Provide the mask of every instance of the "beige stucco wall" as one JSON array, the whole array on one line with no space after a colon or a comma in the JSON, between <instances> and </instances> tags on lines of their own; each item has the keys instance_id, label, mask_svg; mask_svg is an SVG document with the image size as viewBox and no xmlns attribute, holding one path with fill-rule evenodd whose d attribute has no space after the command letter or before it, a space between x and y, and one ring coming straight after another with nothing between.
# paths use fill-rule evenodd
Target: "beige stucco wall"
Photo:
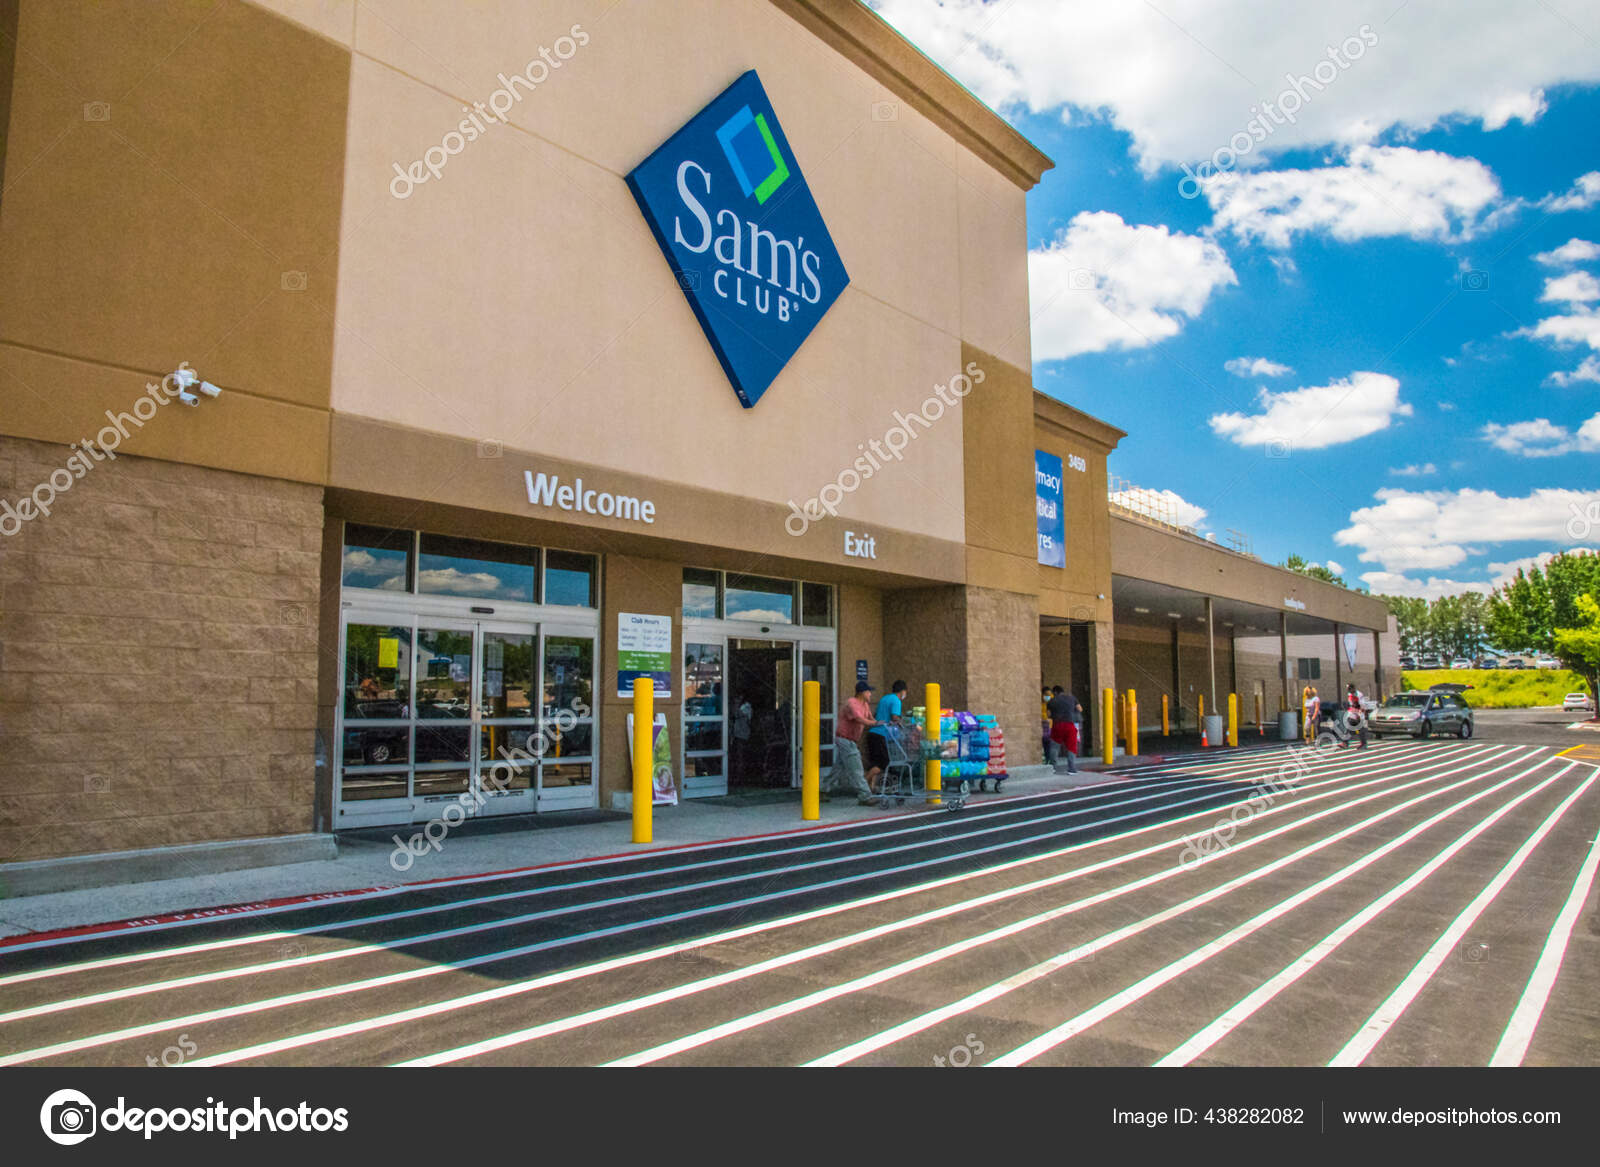
<instances>
[{"instance_id":1,"label":"beige stucco wall","mask_svg":"<svg viewBox=\"0 0 1600 1167\"><path fill-rule=\"evenodd\" d=\"M894 423L895 410L912 411L961 368L961 340L969 331L1004 358L1028 367L1024 194L908 105L894 102L894 118L873 115L890 93L774 6L743 1L573 3L557 19L513 0L461 8L417 0L356 13L334 368L333 409L527 450L780 503L810 499ZM746 69L759 70L853 282L754 410L741 409L625 184L625 173ZM963 537L961 423L950 418L919 434L903 460L846 498L842 513L856 520L960 541ZM459 122L463 104L482 100L576 22L590 41L496 125L403 200L392 196L393 163L410 164ZM940 506L926 506L919 492L943 483Z\"/></svg>"}]
</instances>

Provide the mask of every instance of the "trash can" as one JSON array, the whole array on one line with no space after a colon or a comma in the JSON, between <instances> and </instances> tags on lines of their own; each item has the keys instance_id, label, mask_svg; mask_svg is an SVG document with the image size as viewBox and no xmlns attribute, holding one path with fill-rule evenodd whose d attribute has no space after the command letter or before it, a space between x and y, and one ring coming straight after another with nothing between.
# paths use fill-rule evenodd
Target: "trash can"
<instances>
[{"instance_id":1,"label":"trash can","mask_svg":"<svg viewBox=\"0 0 1600 1167\"><path fill-rule=\"evenodd\" d=\"M1287 741L1298 740L1299 736L1299 715L1297 711L1282 711L1279 716L1279 736L1281 740Z\"/></svg>"},{"instance_id":2,"label":"trash can","mask_svg":"<svg viewBox=\"0 0 1600 1167\"><path fill-rule=\"evenodd\" d=\"M1204 728L1208 744L1214 747L1226 745L1226 722L1223 716L1212 714L1207 714L1204 720Z\"/></svg>"}]
</instances>

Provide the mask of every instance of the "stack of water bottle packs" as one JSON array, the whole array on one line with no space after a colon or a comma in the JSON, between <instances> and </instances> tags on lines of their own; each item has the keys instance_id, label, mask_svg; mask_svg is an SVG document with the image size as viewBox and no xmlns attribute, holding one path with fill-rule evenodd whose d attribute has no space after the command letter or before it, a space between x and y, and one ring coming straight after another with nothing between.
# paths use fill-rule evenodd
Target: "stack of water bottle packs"
<instances>
[{"instance_id":1,"label":"stack of water bottle packs","mask_svg":"<svg viewBox=\"0 0 1600 1167\"><path fill-rule=\"evenodd\" d=\"M996 785L1007 776L1003 733L995 716L945 709L940 710L940 739L938 743L924 742L921 732L927 710L916 706L908 711L911 722L905 740L908 755L926 761L937 758L941 763L941 783L949 787L962 782L976 782L986 785L986 780L996 779Z\"/></svg>"}]
</instances>

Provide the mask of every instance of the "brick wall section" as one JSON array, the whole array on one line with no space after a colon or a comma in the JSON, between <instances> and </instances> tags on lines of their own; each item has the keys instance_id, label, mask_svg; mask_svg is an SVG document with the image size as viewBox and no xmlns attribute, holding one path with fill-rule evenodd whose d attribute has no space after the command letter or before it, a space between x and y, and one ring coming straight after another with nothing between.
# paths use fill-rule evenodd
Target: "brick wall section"
<instances>
[{"instance_id":1,"label":"brick wall section","mask_svg":"<svg viewBox=\"0 0 1600 1167\"><path fill-rule=\"evenodd\" d=\"M312 827L320 542L323 520L321 488L121 454L99 464L57 497L50 515L37 517L0 542L0 862L309 831ZM68 463L70 448L0 436L0 498L14 501Z\"/></svg>"},{"instance_id":2,"label":"brick wall section","mask_svg":"<svg viewBox=\"0 0 1600 1167\"><path fill-rule=\"evenodd\" d=\"M1036 598L1000 590L955 585L884 592L883 635L887 678L904 678L911 688L911 705L921 705L925 682L939 682L944 706L996 715L1005 733L1008 766L1030 765L1041 760L1038 726L1039 620Z\"/></svg>"},{"instance_id":3,"label":"brick wall section","mask_svg":"<svg viewBox=\"0 0 1600 1167\"><path fill-rule=\"evenodd\" d=\"M1032 765L1043 760L1040 740L1038 679L1040 672L1039 613L1037 597L995 589L970 587L966 590L968 614L967 642L967 708L996 715L1004 732L1008 766Z\"/></svg>"},{"instance_id":4,"label":"brick wall section","mask_svg":"<svg viewBox=\"0 0 1600 1167\"><path fill-rule=\"evenodd\" d=\"M923 705L925 683L934 682L941 685L941 699L946 707L960 707L966 702L967 644L967 605L963 586L947 586L885 591L882 604L885 675L891 683L896 678L907 680L911 707ZM840 685L843 693L853 690L853 672L848 685Z\"/></svg>"}]
</instances>

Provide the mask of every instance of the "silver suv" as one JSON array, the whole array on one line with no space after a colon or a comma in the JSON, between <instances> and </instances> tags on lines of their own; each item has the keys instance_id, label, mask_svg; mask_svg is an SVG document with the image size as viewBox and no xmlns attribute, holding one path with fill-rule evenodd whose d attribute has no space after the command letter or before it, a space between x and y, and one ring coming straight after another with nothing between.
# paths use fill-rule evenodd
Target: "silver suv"
<instances>
[{"instance_id":1,"label":"silver suv","mask_svg":"<svg viewBox=\"0 0 1600 1167\"><path fill-rule=\"evenodd\" d=\"M1369 718L1372 736L1404 733L1417 738L1448 735L1466 739L1471 738L1474 731L1473 711L1459 693L1433 691L1411 691L1393 695Z\"/></svg>"}]
</instances>

